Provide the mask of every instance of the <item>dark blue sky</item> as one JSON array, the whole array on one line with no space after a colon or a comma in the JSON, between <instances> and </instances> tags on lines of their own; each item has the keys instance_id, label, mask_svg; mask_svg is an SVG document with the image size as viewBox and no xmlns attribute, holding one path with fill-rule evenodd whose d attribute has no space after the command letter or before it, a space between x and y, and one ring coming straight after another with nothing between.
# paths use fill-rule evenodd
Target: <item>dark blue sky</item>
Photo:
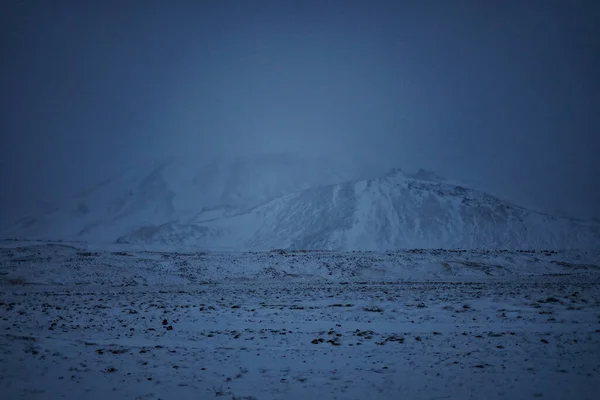
<instances>
[{"instance_id":1,"label":"dark blue sky","mask_svg":"<svg viewBox=\"0 0 600 400\"><path fill-rule=\"evenodd\" d=\"M2 2L0 13L2 57L1 91L0 194L3 215L22 212L40 200L56 200L142 158L175 154L212 155L288 151L348 158L360 163L410 168L425 167L527 205L551 211L560 210L579 216L600 215L600 6L594 1L284 1L14 1Z\"/></svg>"}]
</instances>

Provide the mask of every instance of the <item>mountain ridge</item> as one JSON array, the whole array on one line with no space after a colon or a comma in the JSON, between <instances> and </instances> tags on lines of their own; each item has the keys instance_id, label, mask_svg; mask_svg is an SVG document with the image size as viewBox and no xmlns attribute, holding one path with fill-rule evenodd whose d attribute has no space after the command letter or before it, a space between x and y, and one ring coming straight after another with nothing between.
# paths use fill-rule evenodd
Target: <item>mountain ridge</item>
<instances>
[{"instance_id":1,"label":"mountain ridge","mask_svg":"<svg viewBox=\"0 0 600 400\"><path fill-rule=\"evenodd\" d=\"M268 250L275 248L349 250L387 250L413 248L504 248L511 249L600 247L600 224L593 221L554 216L526 208L423 169L410 173L396 167L385 173L362 176L322 159L278 154L223 160L154 160L136 168L130 168L91 187L54 212L26 219L3 233L4 237L35 239L64 239L103 243L132 243L150 246L194 246L205 249Z\"/></svg>"},{"instance_id":2,"label":"mountain ridge","mask_svg":"<svg viewBox=\"0 0 600 400\"><path fill-rule=\"evenodd\" d=\"M143 231L145 243L196 244L202 247L211 243L226 248L253 250L266 250L272 248L350 250L383 250L403 248L558 248L597 247L600 235L599 225L593 222L557 217L515 205L481 191L445 183L425 181L409 177L399 171L369 180L358 180L314 188L284 196L255 207L240 215L185 227L171 224ZM135 233L118 239L122 243L139 243Z\"/></svg>"},{"instance_id":3,"label":"mountain ridge","mask_svg":"<svg viewBox=\"0 0 600 400\"><path fill-rule=\"evenodd\" d=\"M345 180L350 178L343 169L329 164L327 160L316 157L293 156L288 154L266 154L268 155L230 158L216 158L208 160L189 158L152 159L133 167L127 168L71 197L60 206L54 207L47 212L25 216L1 231L3 237L47 238L69 238L85 236L94 240L106 240L126 233L130 226L134 227L146 224L159 224L171 221L187 222L197 220L199 216L214 214L218 217L238 214L252 207L293 191ZM101 235L97 228L101 226L106 235ZM96 237L91 237L92 231L98 231ZM112 224L115 235L107 227Z\"/></svg>"}]
</instances>

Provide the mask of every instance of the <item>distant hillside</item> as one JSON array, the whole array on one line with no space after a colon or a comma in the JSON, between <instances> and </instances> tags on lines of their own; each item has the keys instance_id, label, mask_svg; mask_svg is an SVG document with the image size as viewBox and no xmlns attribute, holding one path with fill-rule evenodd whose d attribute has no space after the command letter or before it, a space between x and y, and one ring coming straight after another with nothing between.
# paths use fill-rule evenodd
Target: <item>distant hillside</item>
<instances>
[{"instance_id":1,"label":"distant hillside","mask_svg":"<svg viewBox=\"0 0 600 400\"><path fill-rule=\"evenodd\" d=\"M379 178L318 187L280 197L238 215L216 218L210 221L194 220L184 223L174 221L140 228L117 239L122 243L160 244L173 246L188 245L206 248L263 250L277 248L351 250L376 250L414 248L446 248L531 249L600 248L600 223L552 216L528 210L485 193L448 182L435 174L424 171L409 175L396 170Z\"/></svg>"},{"instance_id":2,"label":"distant hillside","mask_svg":"<svg viewBox=\"0 0 600 400\"><path fill-rule=\"evenodd\" d=\"M313 187L340 182L357 177L352 170L319 158L294 156L289 154L269 154L231 159L208 160L177 159L148 162L125 171L94 186L60 206L40 214L26 216L0 233L6 238L49 239L68 239L111 242L140 228L168 223L187 224L240 214L268 201L287 194Z\"/></svg>"}]
</instances>

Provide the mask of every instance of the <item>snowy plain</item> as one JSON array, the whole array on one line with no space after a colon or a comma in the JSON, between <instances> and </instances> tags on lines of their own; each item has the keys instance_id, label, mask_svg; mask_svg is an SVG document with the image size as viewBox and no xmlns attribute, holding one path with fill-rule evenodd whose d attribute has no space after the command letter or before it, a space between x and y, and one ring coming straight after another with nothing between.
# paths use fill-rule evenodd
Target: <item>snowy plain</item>
<instances>
[{"instance_id":1,"label":"snowy plain","mask_svg":"<svg viewBox=\"0 0 600 400\"><path fill-rule=\"evenodd\" d=\"M292 399L596 399L600 388L600 251L489 251L411 250L387 252L311 252L301 251L176 253L144 250L130 246L96 247L80 243L2 241L0 245L0 388L3 399L16 399Z\"/></svg>"}]
</instances>

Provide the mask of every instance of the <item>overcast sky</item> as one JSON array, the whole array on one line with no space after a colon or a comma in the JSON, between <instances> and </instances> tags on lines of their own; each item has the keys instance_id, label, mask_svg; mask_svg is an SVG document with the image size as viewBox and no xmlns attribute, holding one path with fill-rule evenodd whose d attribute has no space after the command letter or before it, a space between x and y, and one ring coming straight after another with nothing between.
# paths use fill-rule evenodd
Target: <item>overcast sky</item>
<instances>
[{"instance_id":1,"label":"overcast sky","mask_svg":"<svg viewBox=\"0 0 600 400\"><path fill-rule=\"evenodd\" d=\"M1 53L1 87L0 198L3 215L19 213L38 201L55 200L145 157L178 154L213 155L289 151L349 158L358 163L375 163L385 167L428 168L528 206L580 216L600 216L600 1L458 1L322 1L223 1L60 1L6 0L0 5Z\"/></svg>"}]
</instances>

